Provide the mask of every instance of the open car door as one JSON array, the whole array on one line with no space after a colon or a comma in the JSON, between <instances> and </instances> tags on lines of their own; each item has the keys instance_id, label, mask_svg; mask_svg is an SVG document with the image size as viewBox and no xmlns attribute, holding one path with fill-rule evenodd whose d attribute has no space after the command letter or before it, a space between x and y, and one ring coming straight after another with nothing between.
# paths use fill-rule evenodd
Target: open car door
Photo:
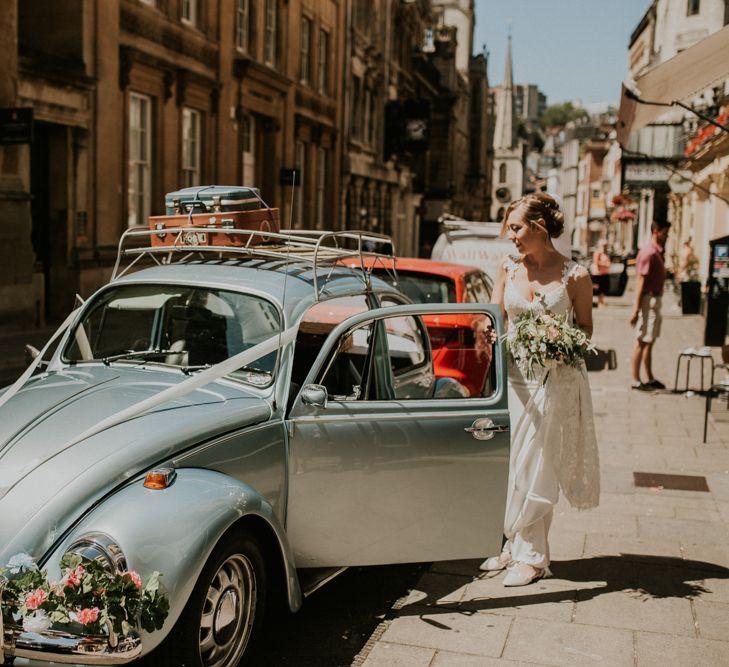
<instances>
[{"instance_id":1,"label":"open car door","mask_svg":"<svg viewBox=\"0 0 729 667\"><path fill-rule=\"evenodd\" d=\"M506 497L510 441L504 352L499 341L502 320L498 306L479 304L397 305L361 313L335 326L327 337L289 414L290 451L287 529L298 567L358 565L485 557L500 550ZM442 332L442 324L458 329L442 340L428 334L428 328ZM296 346L307 344L301 332ZM440 346L449 345L446 355Z\"/></svg>"}]
</instances>

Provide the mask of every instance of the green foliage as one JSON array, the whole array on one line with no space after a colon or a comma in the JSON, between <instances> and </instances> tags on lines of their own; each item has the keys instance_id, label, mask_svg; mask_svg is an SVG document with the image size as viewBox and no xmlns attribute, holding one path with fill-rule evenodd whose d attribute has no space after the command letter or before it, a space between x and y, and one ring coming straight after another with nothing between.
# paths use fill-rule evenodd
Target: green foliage
<instances>
[{"instance_id":1,"label":"green foliage","mask_svg":"<svg viewBox=\"0 0 729 667\"><path fill-rule=\"evenodd\" d=\"M568 122L582 119L589 118L589 114L585 109L573 106L572 102L566 102L549 105L542 114L539 120L541 127L545 129L552 127L564 127Z\"/></svg>"},{"instance_id":2,"label":"green foliage","mask_svg":"<svg viewBox=\"0 0 729 667\"><path fill-rule=\"evenodd\" d=\"M102 634L108 622L116 633L126 636L140 627L149 632L160 629L169 611L169 600L160 590L160 572L153 572L144 584L136 572L131 571L111 575L100 562L86 560L77 555L67 554L61 559L61 569L64 575L59 582L49 582L45 571L39 570L28 556L21 554L11 560L7 568L0 568L0 582L3 586L0 604L4 622L10 625L31 625L37 632L52 626L64 626L65 630L82 634Z\"/></svg>"}]
</instances>

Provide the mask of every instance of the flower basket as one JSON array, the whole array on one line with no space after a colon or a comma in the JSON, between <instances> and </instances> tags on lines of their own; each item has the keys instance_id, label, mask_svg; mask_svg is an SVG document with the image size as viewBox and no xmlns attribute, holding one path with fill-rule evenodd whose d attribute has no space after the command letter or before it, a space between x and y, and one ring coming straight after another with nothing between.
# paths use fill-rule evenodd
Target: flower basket
<instances>
[{"instance_id":1,"label":"flower basket","mask_svg":"<svg viewBox=\"0 0 729 667\"><path fill-rule=\"evenodd\" d=\"M101 640L113 647L126 638L135 636L141 628L150 633L161 628L169 610L169 600L159 590L160 573L154 572L145 583L135 571L109 573L100 562L86 560L75 554L66 554L61 561L63 576L59 581L49 581L46 572L39 569L31 557L26 554L19 554L10 559L7 567L0 569L0 609L2 616L2 625L10 631L42 634L46 637L65 637L70 636Z\"/></svg>"}]
</instances>

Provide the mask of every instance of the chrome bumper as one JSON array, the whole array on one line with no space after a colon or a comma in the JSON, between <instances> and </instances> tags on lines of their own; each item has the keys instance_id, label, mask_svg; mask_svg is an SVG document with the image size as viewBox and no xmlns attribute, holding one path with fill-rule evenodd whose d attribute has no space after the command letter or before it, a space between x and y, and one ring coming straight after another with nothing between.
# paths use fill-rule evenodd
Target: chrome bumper
<instances>
[{"instance_id":1,"label":"chrome bumper","mask_svg":"<svg viewBox=\"0 0 729 667\"><path fill-rule=\"evenodd\" d=\"M139 657L142 650L141 638L134 636L119 638L113 634L101 636L77 635L55 630L47 630L42 633L31 633L14 626L4 628L0 614L0 665L9 657L18 657L60 663L92 665L112 665L125 664Z\"/></svg>"}]
</instances>

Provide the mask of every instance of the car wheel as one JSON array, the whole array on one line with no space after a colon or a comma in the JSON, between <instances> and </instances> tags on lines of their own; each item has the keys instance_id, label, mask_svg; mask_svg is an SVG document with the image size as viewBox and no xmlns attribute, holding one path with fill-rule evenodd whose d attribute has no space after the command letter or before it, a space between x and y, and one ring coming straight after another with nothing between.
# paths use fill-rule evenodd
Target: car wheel
<instances>
[{"instance_id":1,"label":"car wheel","mask_svg":"<svg viewBox=\"0 0 729 667\"><path fill-rule=\"evenodd\" d=\"M250 654L264 620L266 596L266 579L262 551L256 539L248 533L238 532L224 537L214 550L203 569L184 611L167 639L153 657L156 664L196 667L233 667L244 662L244 656Z\"/></svg>"}]
</instances>

